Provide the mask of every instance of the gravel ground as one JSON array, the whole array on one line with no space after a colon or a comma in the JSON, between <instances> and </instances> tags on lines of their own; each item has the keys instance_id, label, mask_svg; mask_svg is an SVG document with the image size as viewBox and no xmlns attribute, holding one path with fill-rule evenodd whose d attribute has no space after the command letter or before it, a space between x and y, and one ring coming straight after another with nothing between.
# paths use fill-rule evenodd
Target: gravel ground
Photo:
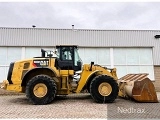
<instances>
[{"instance_id":1,"label":"gravel ground","mask_svg":"<svg viewBox=\"0 0 160 120\"><path fill-rule=\"evenodd\" d=\"M25 97L25 95L4 96L1 96L0 99L0 104L1 102L0 109L1 109L0 114L0 118L107 118L107 105L101 104L96 104L88 94L79 94L79 95L59 96L56 99L53 103L46 105L33 105L27 101L29 100Z\"/></svg>"},{"instance_id":2,"label":"gravel ground","mask_svg":"<svg viewBox=\"0 0 160 120\"><path fill-rule=\"evenodd\" d=\"M118 98L114 104L107 104L107 112L108 118L117 119L115 118L124 119L160 119L160 113L159 115L160 107L160 103L138 103L139 102L131 101L127 100ZM160 96L159 92L157 95L159 95ZM159 101L160 102L160 98Z\"/></svg>"},{"instance_id":3,"label":"gravel ground","mask_svg":"<svg viewBox=\"0 0 160 120\"><path fill-rule=\"evenodd\" d=\"M74 94L66 96L58 96L51 104L45 105L32 105L28 100L25 95L26 94L19 94L11 92L7 92L4 90L0 89L0 119L3 118L13 118L11 119L18 118L114 118L112 119L119 118L159 118L160 120L160 115L158 114L160 107L160 103L137 103L119 98L116 99L114 103L106 104L101 104L95 103L89 94L85 93L76 95L77 94ZM145 114L119 114L117 111L117 107L124 107L128 108L132 106L135 108L137 108L133 106L137 106L137 104L139 108L145 108ZM160 101L160 93L157 93L158 98Z\"/></svg>"}]
</instances>

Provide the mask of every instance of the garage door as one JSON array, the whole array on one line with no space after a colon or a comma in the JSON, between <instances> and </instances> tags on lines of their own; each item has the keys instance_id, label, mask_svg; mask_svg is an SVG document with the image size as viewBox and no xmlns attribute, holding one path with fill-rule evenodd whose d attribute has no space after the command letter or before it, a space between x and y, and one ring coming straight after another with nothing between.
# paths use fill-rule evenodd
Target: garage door
<instances>
[{"instance_id":1,"label":"garage door","mask_svg":"<svg viewBox=\"0 0 160 120\"><path fill-rule=\"evenodd\" d=\"M149 73L149 78L153 80L154 80L154 72L152 54L152 48L79 48L79 52L81 59L82 59L84 64L87 63L88 65L92 61L96 64L97 64L111 68L114 67L118 68L117 69L117 73L119 78L129 73ZM37 56L41 56L41 48L45 49L46 50L54 50L54 47L0 47L0 82L2 82L2 80L7 79L7 75L8 69L10 62L26 58L31 58Z\"/></svg>"},{"instance_id":2,"label":"garage door","mask_svg":"<svg viewBox=\"0 0 160 120\"><path fill-rule=\"evenodd\" d=\"M115 66L117 69L118 76L121 77L125 75L125 74L132 73L149 73L149 75L148 77L152 80L154 80L154 70L153 63L152 52L152 48L114 48L113 51L114 68Z\"/></svg>"},{"instance_id":3,"label":"garage door","mask_svg":"<svg viewBox=\"0 0 160 120\"><path fill-rule=\"evenodd\" d=\"M111 68L115 67L117 68L117 72L118 78L119 78L129 73L149 73L149 75L148 77L152 80L154 80L154 71L152 53L152 48L80 48L79 51L80 56L82 59L84 64L85 63L90 64L91 61L94 61L96 65L97 64Z\"/></svg>"},{"instance_id":4,"label":"garage door","mask_svg":"<svg viewBox=\"0 0 160 120\"><path fill-rule=\"evenodd\" d=\"M41 49L48 50L52 50L53 51L56 49L53 47L26 47L24 51L25 51L24 58L28 59L26 58L40 57L41 55Z\"/></svg>"},{"instance_id":5,"label":"garage door","mask_svg":"<svg viewBox=\"0 0 160 120\"><path fill-rule=\"evenodd\" d=\"M18 60L28 58L32 58L37 56L41 56L41 48L44 48L46 50L53 50L53 47L0 47L0 82L1 82L5 79L7 79L8 70L10 63L15 61Z\"/></svg>"},{"instance_id":6,"label":"garage door","mask_svg":"<svg viewBox=\"0 0 160 120\"><path fill-rule=\"evenodd\" d=\"M90 64L92 60L95 64L99 64L107 67L110 67L111 62L110 61L110 48L80 48L78 51L83 62L83 64Z\"/></svg>"},{"instance_id":7,"label":"garage door","mask_svg":"<svg viewBox=\"0 0 160 120\"><path fill-rule=\"evenodd\" d=\"M22 50L21 49L23 48L19 47L0 47L0 82L1 82L5 79L7 79L8 68L11 62L21 59L21 52Z\"/></svg>"},{"instance_id":8,"label":"garage door","mask_svg":"<svg viewBox=\"0 0 160 120\"><path fill-rule=\"evenodd\" d=\"M104 66L110 66L110 49L108 48L79 48L79 50L78 51L81 58L83 62L83 63L90 64L92 60L95 64L99 64L99 63ZM25 58L31 58L37 56L41 56L41 50L40 52L41 48L42 48L46 50L55 50L55 48L53 47L33 47L35 48L31 47L26 47L25 50Z\"/></svg>"}]
</instances>

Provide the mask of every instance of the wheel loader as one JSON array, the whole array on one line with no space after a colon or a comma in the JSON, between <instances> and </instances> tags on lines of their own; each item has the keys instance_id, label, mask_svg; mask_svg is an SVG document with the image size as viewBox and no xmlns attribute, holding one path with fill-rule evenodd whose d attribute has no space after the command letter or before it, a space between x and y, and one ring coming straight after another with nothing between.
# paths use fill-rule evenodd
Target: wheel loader
<instances>
[{"instance_id":1,"label":"wheel loader","mask_svg":"<svg viewBox=\"0 0 160 120\"><path fill-rule=\"evenodd\" d=\"M102 103L112 103L117 97L119 93L121 97L126 97L125 92L122 92L122 86L120 91L119 89L118 82L117 83L118 78L116 72L116 68L110 69L93 63L87 64L82 65L82 61L78 53L78 49L76 45L56 45L56 51L48 51L41 49L41 57L35 57L31 59L27 59L14 62L10 63L10 66L8 72L7 80L4 80L1 88L11 91L13 91L25 93L30 102L37 105L42 105L51 103L55 98L55 97L59 95L63 95L76 94L87 90L90 94L95 102ZM74 80L76 75L79 75L80 77L78 81ZM55 53L57 57L52 57ZM124 86L127 84L120 84Z\"/></svg>"}]
</instances>

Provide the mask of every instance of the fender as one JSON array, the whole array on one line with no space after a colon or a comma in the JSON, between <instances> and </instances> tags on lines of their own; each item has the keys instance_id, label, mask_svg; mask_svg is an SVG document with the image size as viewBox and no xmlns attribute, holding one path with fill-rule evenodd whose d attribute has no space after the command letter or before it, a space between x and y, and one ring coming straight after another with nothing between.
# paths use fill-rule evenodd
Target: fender
<instances>
[{"instance_id":1,"label":"fender","mask_svg":"<svg viewBox=\"0 0 160 120\"><path fill-rule=\"evenodd\" d=\"M87 84L85 83L90 83L90 78L92 78L92 76L100 72L100 73L103 71L97 70L93 71L86 71L88 72L84 71L85 72L82 71L80 80L79 80L77 88L75 91L77 93L81 92L82 88ZM86 80L86 78L87 78L87 79Z\"/></svg>"},{"instance_id":2,"label":"fender","mask_svg":"<svg viewBox=\"0 0 160 120\"><path fill-rule=\"evenodd\" d=\"M42 74L46 74L47 75L53 74L53 76L58 77L55 71L50 68L46 67L37 67L39 68L34 68L29 70L26 72L25 72L24 76L23 74L21 80L22 78L22 84L20 85L25 86L27 81L31 78L36 75ZM47 71L44 72L45 69ZM41 71L42 69L43 71L43 72Z\"/></svg>"}]
</instances>

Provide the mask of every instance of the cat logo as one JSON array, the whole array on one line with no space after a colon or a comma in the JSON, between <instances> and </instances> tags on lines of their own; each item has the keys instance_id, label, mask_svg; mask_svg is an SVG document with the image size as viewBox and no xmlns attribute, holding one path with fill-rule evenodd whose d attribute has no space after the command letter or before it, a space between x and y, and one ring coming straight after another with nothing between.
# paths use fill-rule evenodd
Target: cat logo
<instances>
[{"instance_id":1,"label":"cat logo","mask_svg":"<svg viewBox=\"0 0 160 120\"><path fill-rule=\"evenodd\" d=\"M47 59L45 60L34 60L33 63L34 68L35 67L39 67L48 66L49 64L49 60Z\"/></svg>"},{"instance_id":2,"label":"cat logo","mask_svg":"<svg viewBox=\"0 0 160 120\"><path fill-rule=\"evenodd\" d=\"M43 66L48 66L49 61L40 61L40 65Z\"/></svg>"}]
</instances>

